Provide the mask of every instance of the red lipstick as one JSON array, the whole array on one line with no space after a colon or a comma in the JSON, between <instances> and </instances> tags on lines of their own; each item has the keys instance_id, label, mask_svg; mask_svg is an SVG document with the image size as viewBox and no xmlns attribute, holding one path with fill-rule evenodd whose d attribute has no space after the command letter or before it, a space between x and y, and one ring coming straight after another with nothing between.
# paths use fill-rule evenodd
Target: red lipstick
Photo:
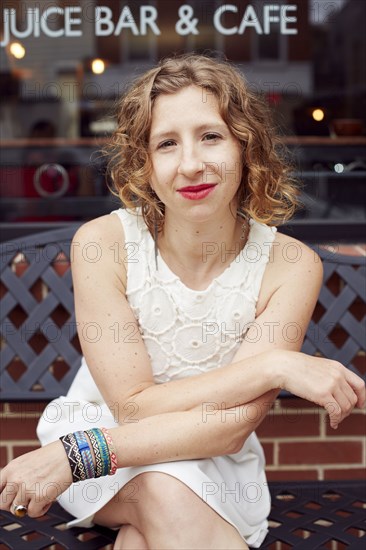
<instances>
[{"instance_id":1,"label":"red lipstick","mask_svg":"<svg viewBox=\"0 0 366 550\"><path fill-rule=\"evenodd\" d=\"M204 198L210 194L213 190L216 184L199 184L192 186L188 186L178 189L178 192L185 198L191 200L200 200Z\"/></svg>"}]
</instances>

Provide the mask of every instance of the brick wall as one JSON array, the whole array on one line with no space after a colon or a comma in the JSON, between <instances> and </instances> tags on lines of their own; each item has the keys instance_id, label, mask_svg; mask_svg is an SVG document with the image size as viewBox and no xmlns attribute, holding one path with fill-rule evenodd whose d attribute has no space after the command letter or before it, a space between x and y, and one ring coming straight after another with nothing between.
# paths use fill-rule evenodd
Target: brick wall
<instances>
[{"instance_id":1,"label":"brick wall","mask_svg":"<svg viewBox=\"0 0 366 550\"><path fill-rule=\"evenodd\" d=\"M365 479L366 448L364 435L366 431L366 418L365 411L356 410L340 424L336 431L330 428L327 414L324 410L308 402L298 398L288 398L278 400L257 431L265 451L267 463L267 474L269 480L302 480Z\"/></svg>"},{"instance_id":2,"label":"brick wall","mask_svg":"<svg viewBox=\"0 0 366 550\"><path fill-rule=\"evenodd\" d=\"M358 479L365 478L366 450L365 434L366 430L366 411L354 411L339 427L336 431L331 429L325 411L304 400L297 398L282 398L277 401L257 431L265 451L267 463L268 480L303 480ZM0 427L0 466L2 467L12 459L39 446L35 431L38 420L46 405L45 401L32 403L0 403L1 420ZM348 245L337 247L337 252L355 255L366 255L366 245ZM361 351L356 360L361 372L366 373L366 362L365 351ZM65 271L65 261L62 265L58 266L60 273Z\"/></svg>"},{"instance_id":3,"label":"brick wall","mask_svg":"<svg viewBox=\"0 0 366 550\"><path fill-rule=\"evenodd\" d=\"M366 443L364 435L366 431L366 411L355 411L343 421L337 430L331 430L325 411L304 400L297 398L279 398L257 431L265 452L267 464L268 480L365 479ZM35 433L37 422L46 404L42 401L32 403L9 403L1 404L1 427L0 466L2 467L10 460L26 452L36 449L39 445Z\"/></svg>"}]
</instances>

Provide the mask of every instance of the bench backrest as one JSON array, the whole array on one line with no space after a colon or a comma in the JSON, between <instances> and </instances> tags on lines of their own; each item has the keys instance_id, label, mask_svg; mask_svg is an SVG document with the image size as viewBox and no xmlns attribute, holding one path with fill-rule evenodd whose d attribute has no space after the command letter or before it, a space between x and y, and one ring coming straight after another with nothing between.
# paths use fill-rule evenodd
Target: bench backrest
<instances>
[{"instance_id":1,"label":"bench backrest","mask_svg":"<svg viewBox=\"0 0 366 550\"><path fill-rule=\"evenodd\" d=\"M80 365L81 351L77 335L71 274L69 260L72 253L71 241L78 225L69 228L46 232L0 244L1 260L0 311L1 320L0 401L21 401L50 400L66 393ZM365 257L344 256L321 248L316 249L324 264L324 280L319 299L306 335L302 350L308 354L321 355L338 360L365 378L365 333L366 323L365 306L366 284L366 266ZM99 252L97 246L91 242L89 249L83 251L89 261L97 261ZM294 337L297 327L288 327L288 337ZM90 338L94 337L93 327L83 327L87 332L90 328Z\"/></svg>"}]
</instances>

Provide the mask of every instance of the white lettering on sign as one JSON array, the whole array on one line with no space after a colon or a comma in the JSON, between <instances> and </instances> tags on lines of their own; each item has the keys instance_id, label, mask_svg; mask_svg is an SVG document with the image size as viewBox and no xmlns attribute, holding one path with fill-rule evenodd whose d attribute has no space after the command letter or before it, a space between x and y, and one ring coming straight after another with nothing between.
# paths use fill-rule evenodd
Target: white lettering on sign
<instances>
[{"instance_id":1,"label":"white lettering on sign","mask_svg":"<svg viewBox=\"0 0 366 550\"><path fill-rule=\"evenodd\" d=\"M81 6L73 6L62 8L58 6L47 7L41 14L39 8L26 8L23 29L22 31L17 28L17 13L15 9L4 9L3 13L4 29L2 42L0 42L0 46L5 46L9 43L11 34L17 38L25 38L32 35L35 37L40 37L40 30L45 35L53 38L57 38L65 36L72 37L77 37L82 35L81 28L74 28L78 25L80 26L82 22L81 18L75 15L81 12ZM54 14L64 16L63 26L58 29L50 29L49 22L55 20Z\"/></svg>"},{"instance_id":2,"label":"white lettering on sign","mask_svg":"<svg viewBox=\"0 0 366 550\"><path fill-rule=\"evenodd\" d=\"M240 22L239 26L225 27L222 22L222 16L227 12L238 13L238 7L233 4L224 4L215 11L213 21L214 26L217 31L225 35L244 34L247 28L254 28L257 34L270 34L271 28L279 23L280 27L280 33L286 35L297 34L297 28L288 28L288 24L297 22L297 16L289 16L289 12L294 12L298 9L296 5L286 5L264 4L262 8L262 25L255 9L251 4L247 6Z\"/></svg>"},{"instance_id":3,"label":"white lettering on sign","mask_svg":"<svg viewBox=\"0 0 366 550\"><path fill-rule=\"evenodd\" d=\"M155 21L156 21L158 13L154 6L140 6L139 29L128 5L123 8L115 28L112 20L113 14L112 10L106 6L100 6L95 8L95 34L98 36L118 35L125 29L130 29L133 35L146 35L149 26L155 35L161 35L160 31Z\"/></svg>"},{"instance_id":4,"label":"white lettering on sign","mask_svg":"<svg viewBox=\"0 0 366 550\"><path fill-rule=\"evenodd\" d=\"M95 36L102 36L119 35L124 32L137 36L145 36L149 31L156 35L162 34L157 24L158 12L156 7L149 5L143 5L139 7L138 17L133 15L128 4L123 7L115 24L115 14L109 6L95 6L91 13L89 4L85 8L84 4L80 6L67 6L63 7L52 5L41 11L39 7L3 8L3 27L0 31L2 38L0 46L4 47L8 45L12 38L23 39L31 36L38 37L43 34L51 38L70 37L82 37L82 21L85 19L94 21ZM282 35L293 35L298 33L298 29L294 26L297 22L297 5L287 4L262 4L260 8L249 4L245 7L243 15L238 17L237 25L229 26L225 20L225 14L238 14L240 4L223 4L214 12L212 24L215 30L224 35L242 35L249 29L259 35L269 35L275 27ZM188 4L183 4L179 8L175 22L173 13L171 24L174 28L176 33L182 35L199 34L199 20L195 16L193 7Z\"/></svg>"}]
</instances>

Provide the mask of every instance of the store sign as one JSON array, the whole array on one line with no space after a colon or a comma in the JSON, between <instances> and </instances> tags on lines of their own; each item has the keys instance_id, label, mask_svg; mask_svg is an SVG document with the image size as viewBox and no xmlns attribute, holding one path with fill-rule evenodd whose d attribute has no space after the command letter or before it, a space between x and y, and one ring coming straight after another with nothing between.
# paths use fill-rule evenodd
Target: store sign
<instances>
[{"instance_id":1,"label":"store sign","mask_svg":"<svg viewBox=\"0 0 366 550\"><path fill-rule=\"evenodd\" d=\"M158 18L158 11L156 7L149 5L140 6L138 19L134 17L128 4L121 11L116 24L113 20L113 11L107 6L95 6L91 14L90 5L85 13L82 6L69 6L63 8L59 6L51 6L42 11L38 7L19 8L19 14L17 9L11 8L3 8L3 39L0 43L2 47L6 47L13 38L22 39L29 37L38 37L42 34L52 38L67 37L82 37L82 19L92 20L94 24L95 36L119 35L124 32L131 32L134 36L146 35L148 31L153 32L156 36L161 34ZM290 4L264 4L259 8L251 4L247 5L242 16L238 15L239 9L237 4L223 4L213 13L212 24L214 30L224 35L241 35L251 29L258 34L270 34L274 26L284 35L293 35L298 33L296 26L297 20L296 11L298 6ZM189 3L179 7L176 20L174 24L175 32L180 35L199 34L199 19L195 16L194 9ZM237 14L236 24L229 26L225 24L223 16L228 13ZM59 16L61 24L55 29L55 23ZM19 29L19 21L23 22Z\"/></svg>"}]
</instances>

